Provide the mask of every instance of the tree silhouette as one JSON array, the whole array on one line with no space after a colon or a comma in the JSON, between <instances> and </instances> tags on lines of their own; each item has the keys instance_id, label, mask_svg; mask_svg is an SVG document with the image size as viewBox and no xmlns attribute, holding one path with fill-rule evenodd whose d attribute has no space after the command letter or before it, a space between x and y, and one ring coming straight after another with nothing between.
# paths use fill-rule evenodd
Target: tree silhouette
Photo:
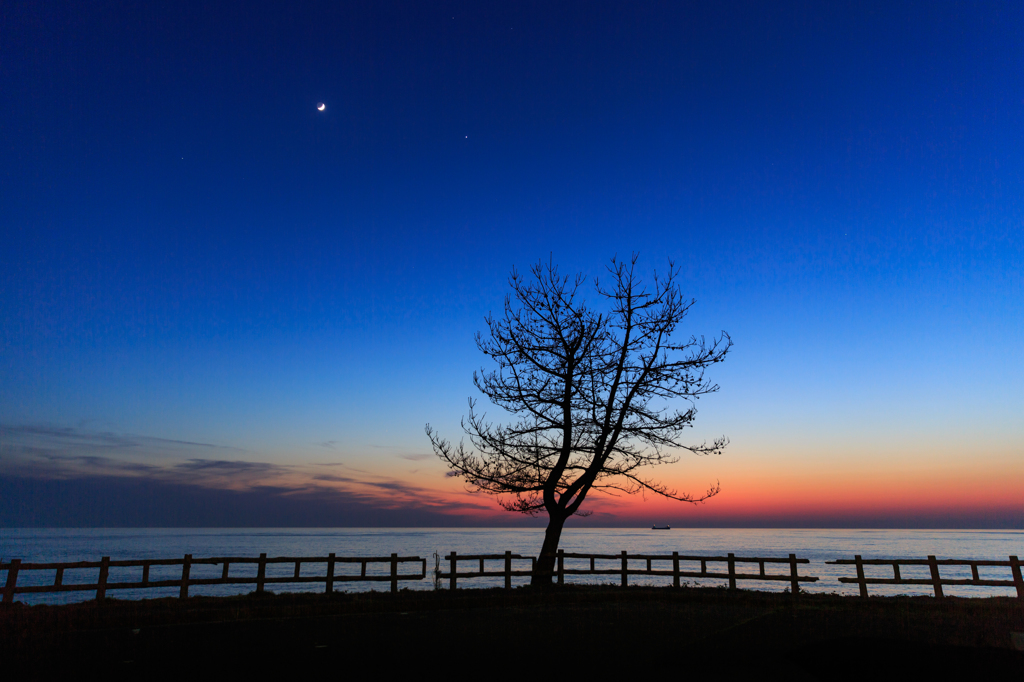
<instances>
[{"instance_id":1,"label":"tree silhouette","mask_svg":"<svg viewBox=\"0 0 1024 682\"><path fill-rule=\"evenodd\" d=\"M705 367L723 361L733 342L725 332L710 343L692 336L682 344L671 339L694 301L684 299L676 282L679 271L670 261L666 275L654 274L649 288L637 276L635 254L628 262L610 261L611 286L593 283L605 312L590 309L581 295L585 277L561 277L554 265L534 264L529 281L513 269L501 318L486 317L489 335L476 334L478 348L497 363L497 370L474 372L474 385L494 404L519 418L513 425L492 424L469 403L469 414L461 423L473 447L453 446L427 426L426 431L436 454L473 489L496 495L504 509L531 515L547 512L548 524L532 584L550 584L561 531L568 516L589 514L580 508L592 489L628 494L649 492L684 502L698 503L720 492L717 482L697 497L677 492L644 476L643 467L679 461L670 449L681 448L700 455L720 452L728 442L723 436L710 444L686 445L679 438L695 417L694 399L719 389L704 378Z\"/></svg>"}]
</instances>

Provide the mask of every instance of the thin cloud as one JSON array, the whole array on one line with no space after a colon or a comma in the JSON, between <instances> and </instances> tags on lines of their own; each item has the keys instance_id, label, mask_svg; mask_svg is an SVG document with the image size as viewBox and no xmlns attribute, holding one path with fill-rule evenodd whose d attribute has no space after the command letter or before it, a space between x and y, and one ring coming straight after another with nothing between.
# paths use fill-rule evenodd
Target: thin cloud
<instances>
[{"instance_id":1,"label":"thin cloud","mask_svg":"<svg viewBox=\"0 0 1024 682\"><path fill-rule=\"evenodd\" d=\"M414 495L422 493L423 489L417 486L413 486L397 481L365 481L361 484L394 492L400 492L406 494Z\"/></svg>"},{"instance_id":2,"label":"thin cloud","mask_svg":"<svg viewBox=\"0 0 1024 682\"><path fill-rule=\"evenodd\" d=\"M139 446L139 440L130 436L108 432L92 432L70 427L56 427L41 425L17 425L13 426L0 426L0 438L30 447L45 447L49 449L57 447L83 449L110 448L130 448Z\"/></svg>"},{"instance_id":3,"label":"thin cloud","mask_svg":"<svg viewBox=\"0 0 1024 682\"><path fill-rule=\"evenodd\" d=\"M327 474L318 474L311 477L314 480L321 481L350 483L359 482L354 478Z\"/></svg>"},{"instance_id":4,"label":"thin cloud","mask_svg":"<svg viewBox=\"0 0 1024 682\"><path fill-rule=\"evenodd\" d=\"M205 448L222 450L226 450L238 452L244 452L245 450L237 447L198 442L152 437L146 437L142 440L149 442L154 442Z\"/></svg>"},{"instance_id":5,"label":"thin cloud","mask_svg":"<svg viewBox=\"0 0 1024 682\"><path fill-rule=\"evenodd\" d=\"M175 465L173 469L195 472L242 473L248 474L252 473L267 474L284 473L287 468L267 463L230 460L206 460L193 458L185 462Z\"/></svg>"},{"instance_id":6,"label":"thin cloud","mask_svg":"<svg viewBox=\"0 0 1024 682\"><path fill-rule=\"evenodd\" d=\"M73 478L97 476L132 477L156 477L161 473L160 468L145 464L132 462L97 456L63 456L49 452L31 458L6 459L3 463L2 472L37 479L67 480Z\"/></svg>"},{"instance_id":7,"label":"thin cloud","mask_svg":"<svg viewBox=\"0 0 1024 682\"><path fill-rule=\"evenodd\" d=\"M0 426L0 437L31 443L47 442L65 447L90 448L143 448L147 446L158 445L224 450L242 452L240 448L209 443L111 432L99 432L71 427L58 427L43 425L16 425L14 426Z\"/></svg>"},{"instance_id":8,"label":"thin cloud","mask_svg":"<svg viewBox=\"0 0 1024 682\"><path fill-rule=\"evenodd\" d=\"M136 473L151 473L159 470L159 468L148 464L132 462L127 462L107 457L95 456L72 456L68 457L54 456L46 457L52 461L73 463L85 467L95 469L128 471Z\"/></svg>"},{"instance_id":9,"label":"thin cloud","mask_svg":"<svg viewBox=\"0 0 1024 682\"><path fill-rule=\"evenodd\" d=\"M411 461L421 461L435 457L433 454L417 453L419 454L398 455L399 458Z\"/></svg>"}]
</instances>

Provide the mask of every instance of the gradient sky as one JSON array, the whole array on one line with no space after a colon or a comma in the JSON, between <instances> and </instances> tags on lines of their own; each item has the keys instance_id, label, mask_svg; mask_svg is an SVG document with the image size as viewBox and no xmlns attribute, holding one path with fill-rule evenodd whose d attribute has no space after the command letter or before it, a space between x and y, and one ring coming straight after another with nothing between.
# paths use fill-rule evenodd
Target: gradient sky
<instances>
[{"instance_id":1,"label":"gradient sky","mask_svg":"<svg viewBox=\"0 0 1024 682\"><path fill-rule=\"evenodd\" d=\"M697 507L654 499L593 497L587 525L1024 527L1024 6L1020 2L694 3L301 3L58 3L9 0L0 14L0 525L492 525L524 522L449 477L429 448L424 423L457 441L474 369L489 369L472 336L503 303L509 271L550 257L566 273L601 274L610 257L639 253L644 270L680 264L683 292L697 300L682 333L733 336L734 351L710 373L722 390L700 401L692 441L729 436L726 452L649 471L680 490L697 493L719 480L722 494Z\"/></svg>"}]
</instances>

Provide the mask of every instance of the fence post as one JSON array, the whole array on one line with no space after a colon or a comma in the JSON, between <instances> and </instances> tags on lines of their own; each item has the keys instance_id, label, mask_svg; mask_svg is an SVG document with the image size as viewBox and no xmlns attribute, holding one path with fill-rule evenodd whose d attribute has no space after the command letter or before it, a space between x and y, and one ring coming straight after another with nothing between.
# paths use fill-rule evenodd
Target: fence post
<instances>
[{"instance_id":1,"label":"fence post","mask_svg":"<svg viewBox=\"0 0 1024 682\"><path fill-rule=\"evenodd\" d=\"M397 553L391 553L391 593L396 594L398 590L398 566Z\"/></svg>"},{"instance_id":2,"label":"fence post","mask_svg":"<svg viewBox=\"0 0 1024 682\"><path fill-rule=\"evenodd\" d=\"M868 591L861 555L855 555L855 561L860 594L862 598L868 598Z\"/></svg>"},{"instance_id":3,"label":"fence post","mask_svg":"<svg viewBox=\"0 0 1024 682\"><path fill-rule=\"evenodd\" d=\"M96 596L96 602L102 602L105 598L106 586L108 577L110 556L103 556L101 560Z\"/></svg>"},{"instance_id":4,"label":"fence post","mask_svg":"<svg viewBox=\"0 0 1024 682\"><path fill-rule=\"evenodd\" d=\"M728 567L729 585L729 589L735 590L737 586L735 574L735 558L734 553L728 553Z\"/></svg>"},{"instance_id":5,"label":"fence post","mask_svg":"<svg viewBox=\"0 0 1024 682\"><path fill-rule=\"evenodd\" d=\"M261 553L259 559L258 565L257 582L256 592L261 595L264 591L264 586L266 567L266 553Z\"/></svg>"},{"instance_id":6,"label":"fence post","mask_svg":"<svg viewBox=\"0 0 1024 682\"><path fill-rule=\"evenodd\" d=\"M13 559L9 565L6 582L3 594L3 604L12 604L18 575L20 569L21 559Z\"/></svg>"},{"instance_id":7,"label":"fence post","mask_svg":"<svg viewBox=\"0 0 1024 682\"><path fill-rule=\"evenodd\" d=\"M558 580L559 585L564 585L564 550L560 548L557 551Z\"/></svg>"},{"instance_id":8,"label":"fence post","mask_svg":"<svg viewBox=\"0 0 1024 682\"><path fill-rule=\"evenodd\" d=\"M796 555L792 552L789 556L789 560L791 572L791 593L793 597L798 596L800 588L799 587L799 583L797 566Z\"/></svg>"},{"instance_id":9,"label":"fence post","mask_svg":"<svg viewBox=\"0 0 1024 682\"><path fill-rule=\"evenodd\" d=\"M452 551L449 556L450 562L450 590L453 591L457 588L457 579L456 575L457 571L457 555L455 551Z\"/></svg>"},{"instance_id":10,"label":"fence post","mask_svg":"<svg viewBox=\"0 0 1024 682\"><path fill-rule=\"evenodd\" d=\"M325 592L329 594L333 593L334 587L335 554L331 552L328 556L328 560L326 581Z\"/></svg>"},{"instance_id":11,"label":"fence post","mask_svg":"<svg viewBox=\"0 0 1024 682\"><path fill-rule=\"evenodd\" d=\"M1024 599L1024 576L1022 578L1021 565L1017 556L1013 555L1009 557L1013 579L1017 593L1018 599Z\"/></svg>"},{"instance_id":12,"label":"fence post","mask_svg":"<svg viewBox=\"0 0 1024 682\"><path fill-rule=\"evenodd\" d=\"M183 561L180 594L180 598L184 599L188 597L189 581L192 556L191 554L186 554Z\"/></svg>"},{"instance_id":13,"label":"fence post","mask_svg":"<svg viewBox=\"0 0 1024 682\"><path fill-rule=\"evenodd\" d=\"M511 551L505 550L505 589L511 589L511 565L512 561L511 556Z\"/></svg>"},{"instance_id":14,"label":"fence post","mask_svg":"<svg viewBox=\"0 0 1024 682\"><path fill-rule=\"evenodd\" d=\"M678 551L673 551L673 585L676 589L680 587L679 562Z\"/></svg>"},{"instance_id":15,"label":"fence post","mask_svg":"<svg viewBox=\"0 0 1024 682\"><path fill-rule=\"evenodd\" d=\"M628 564L627 553L624 549L621 553L621 583L622 587L626 587L628 584Z\"/></svg>"},{"instance_id":16,"label":"fence post","mask_svg":"<svg viewBox=\"0 0 1024 682\"><path fill-rule=\"evenodd\" d=\"M939 569L934 555L929 555L928 558L933 585L935 597L939 599L944 597L943 591L940 578Z\"/></svg>"}]
</instances>

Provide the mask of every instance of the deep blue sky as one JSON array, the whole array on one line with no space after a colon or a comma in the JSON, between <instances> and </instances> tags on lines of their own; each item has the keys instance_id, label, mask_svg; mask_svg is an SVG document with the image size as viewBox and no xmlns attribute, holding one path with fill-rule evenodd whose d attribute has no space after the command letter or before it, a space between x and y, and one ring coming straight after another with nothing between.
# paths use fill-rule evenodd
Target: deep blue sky
<instances>
[{"instance_id":1,"label":"deep blue sky","mask_svg":"<svg viewBox=\"0 0 1024 682\"><path fill-rule=\"evenodd\" d=\"M775 473L790 500L814 480L908 480L941 462L947 476L898 499L936 499L967 471L981 476L963 509L1024 479L1024 283L1024 10L1019 2L741 3L424 3L82 3L10 2L0 9L0 473L15 480L126 475L117 461L171 468L185 461L259 462L277 489L299 486L290 467L338 461L365 477L336 493L375 501L360 485L402 482L412 501L450 488L422 433L426 421L456 439L473 371L484 362L472 342L488 311L499 308L510 269L550 258L568 272L600 274L609 257L639 252L645 269L676 259L696 304L688 334L732 334L735 352L715 376L723 391L703 405L694 438L730 435L733 449L691 479L686 460L672 476L696 489L717 478L726 492L752 490L751 471ZM151 444L185 440L199 449L171 452ZM998 523L1024 524L1020 503ZM247 489L243 478L204 484ZM823 460L845 463L836 471L811 469ZM111 433L134 443L118 450Z\"/></svg>"}]
</instances>

